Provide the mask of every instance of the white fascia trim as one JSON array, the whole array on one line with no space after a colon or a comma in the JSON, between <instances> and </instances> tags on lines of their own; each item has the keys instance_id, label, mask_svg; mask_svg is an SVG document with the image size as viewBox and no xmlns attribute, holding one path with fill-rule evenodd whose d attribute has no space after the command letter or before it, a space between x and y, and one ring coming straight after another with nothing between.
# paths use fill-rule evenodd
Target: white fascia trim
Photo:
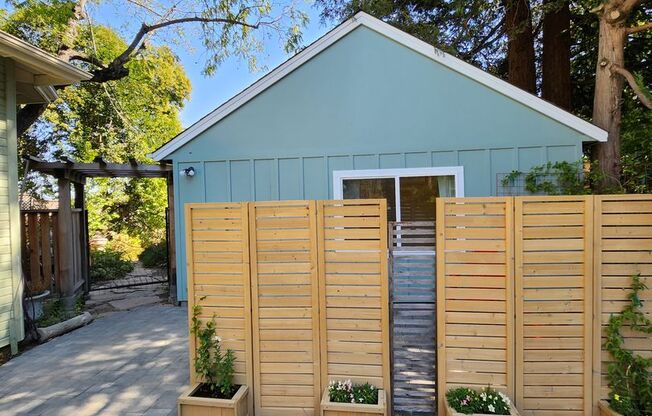
<instances>
[{"instance_id":1,"label":"white fascia trim","mask_svg":"<svg viewBox=\"0 0 652 416\"><path fill-rule=\"evenodd\" d=\"M607 141L607 132L592 124L574 115L504 81L394 27L363 12L359 12L353 17L339 25L299 53L282 64L191 126L148 156L156 160L161 160L255 97L303 64L358 27L363 25L445 66L545 115L597 141Z\"/></svg>"},{"instance_id":2,"label":"white fascia trim","mask_svg":"<svg viewBox=\"0 0 652 416\"><path fill-rule=\"evenodd\" d=\"M68 63L18 38L3 31L0 31L0 55L13 59L26 65L35 67L44 75L48 75L58 80L59 85L70 84L92 78L91 74Z\"/></svg>"},{"instance_id":3,"label":"white fascia trim","mask_svg":"<svg viewBox=\"0 0 652 416\"><path fill-rule=\"evenodd\" d=\"M406 168L384 169L348 170L333 170L333 199L343 199L343 180L350 179L379 178L395 178L406 177L429 176L455 176L455 183L456 197L465 197L464 184L464 166L451 166L449 167Z\"/></svg>"}]
</instances>

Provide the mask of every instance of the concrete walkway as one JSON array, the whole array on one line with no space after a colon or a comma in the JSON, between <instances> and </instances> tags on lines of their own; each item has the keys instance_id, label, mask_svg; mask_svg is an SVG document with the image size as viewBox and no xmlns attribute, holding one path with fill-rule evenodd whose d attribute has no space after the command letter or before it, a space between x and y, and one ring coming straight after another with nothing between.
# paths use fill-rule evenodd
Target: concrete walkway
<instances>
[{"instance_id":1,"label":"concrete walkway","mask_svg":"<svg viewBox=\"0 0 652 416\"><path fill-rule=\"evenodd\" d=\"M187 317L185 308L162 305L154 305L123 312L116 312L100 318L87 326L29 350L0 367L0 415L51 415L55 416L110 415L176 415L176 398L188 383Z\"/></svg>"}]
</instances>

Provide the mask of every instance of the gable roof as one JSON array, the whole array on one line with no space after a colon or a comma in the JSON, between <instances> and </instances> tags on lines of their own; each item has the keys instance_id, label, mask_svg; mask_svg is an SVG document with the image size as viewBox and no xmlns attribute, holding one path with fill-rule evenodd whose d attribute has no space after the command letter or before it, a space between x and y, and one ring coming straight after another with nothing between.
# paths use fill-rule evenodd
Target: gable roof
<instances>
[{"instance_id":1,"label":"gable roof","mask_svg":"<svg viewBox=\"0 0 652 416\"><path fill-rule=\"evenodd\" d=\"M354 16L333 29L322 37L232 98L183 131L171 140L160 147L148 156L160 161L193 139L292 72L306 62L360 26L364 26L473 80L542 114L547 116L596 141L607 141L607 132L600 128L558 107L451 55L442 51L427 43L363 12L359 12Z\"/></svg>"}]
</instances>

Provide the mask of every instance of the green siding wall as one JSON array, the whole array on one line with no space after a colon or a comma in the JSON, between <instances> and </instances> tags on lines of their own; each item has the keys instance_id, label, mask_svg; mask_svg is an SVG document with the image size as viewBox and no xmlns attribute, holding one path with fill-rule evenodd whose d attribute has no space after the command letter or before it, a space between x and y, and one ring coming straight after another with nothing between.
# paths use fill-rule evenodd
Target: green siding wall
<instances>
[{"instance_id":1,"label":"green siding wall","mask_svg":"<svg viewBox=\"0 0 652 416\"><path fill-rule=\"evenodd\" d=\"M22 309L20 290L20 260L19 255L20 247L18 221L17 172L17 154L15 131L15 86L13 74L13 65L11 61L0 58L0 348L9 344L14 344L23 338Z\"/></svg>"},{"instance_id":2,"label":"green siding wall","mask_svg":"<svg viewBox=\"0 0 652 416\"><path fill-rule=\"evenodd\" d=\"M465 192L467 196L486 196L496 194L496 175L517 169L524 170L550 160L578 161L585 136L525 106L439 64L365 27L360 27L179 149L169 157L174 163L177 224L183 224L183 204L190 202L329 198L333 196L332 170L453 166L465 166ZM178 228L177 240L178 266L178 298L186 300L183 226ZM192 178L178 176L179 169L193 166L197 174Z\"/></svg>"}]
</instances>

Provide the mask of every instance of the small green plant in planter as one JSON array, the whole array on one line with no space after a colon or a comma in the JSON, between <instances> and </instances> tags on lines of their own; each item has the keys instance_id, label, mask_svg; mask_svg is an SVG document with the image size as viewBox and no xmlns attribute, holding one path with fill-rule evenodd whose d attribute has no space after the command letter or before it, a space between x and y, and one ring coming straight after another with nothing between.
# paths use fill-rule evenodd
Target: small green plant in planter
<instances>
[{"instance_id":1,"label":"small green plant in planter","mask_svg":"<svg viewBox=\"0 0 652 416\"><path fill-rule=\"evenodd\" d=\"M631 290L627 297L629 302L620 313L611 315L607 326L605 348L610 354L614 361L609 364L607 369L610 390L608 408L624 416L641 416L652 415L652 358L645 358L626 348L624 344L625 340L621 332L624 327L643 334L652 334L652 322L642 311L643 302L640 293L648 288L641 280L640 275L634 275L632 279Z\"/></svg>"},{"instance_id":2,"label":"small green plant in planter","mask_svg":"<svg viewBox=\"0 0 652 416\"><path fill-rule=\"evenodd\" d=\"M197 343L195 365L194 363L196 373L204 380L200 389L195 395L202 393L202 397L227 398L231 398L236 389L233 383L234 365L235 357L233 351L229 349L225 352L223 352L220 344L221 340L216 333L216 326L214 318L208 322L202 328L202 323L199 317L201 310L200 305L195 305L193 309L193 314L191 332L195 337Z\"/></svg>"},{"instance_id":3,"label":"small green plant in planter","mask_svg":"<svg viewBox=\"0 0 652 416\"><path fill-rule=\"evenodd\" d=\"M469 415L473 414L508 415L515 414L515 410L511 404L510 399L504 394L490 387L486 387L479 391L470 388L462 387L449 390L446 394L447 408L447 414L451 415L460 414L465 414Z\"/></svg>"},{"instance_id":4,"label":"small green plant in planter","mask_svg":"<svg viewBox=\"0 0 652 416\"><path fill-rule=\"evenodd\" d=\"M235 355L233 351L228 349L224 352L221 345L221 338L217 335L215 317L203 325L200 318L201 308L198 304L192 308L193 314L190 325L190 331L196 340L194 370L201 382L191 386L177 399L178 409L178 414L219 414L225 416L249 416L248 397L248 386L234 384L234 371Z\"/></svg>"}]
</instances>

